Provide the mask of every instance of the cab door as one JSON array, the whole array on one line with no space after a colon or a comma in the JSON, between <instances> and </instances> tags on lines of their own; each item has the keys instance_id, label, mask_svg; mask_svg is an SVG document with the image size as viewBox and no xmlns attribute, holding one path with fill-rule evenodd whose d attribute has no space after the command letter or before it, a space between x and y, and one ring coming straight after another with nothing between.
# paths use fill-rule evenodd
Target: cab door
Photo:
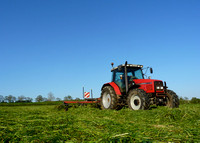
<instances>
[{"instance_id":1,"label":"cab door","mask_svg":"<svg viewBox=\"0 0 200 143\"><path fill-rule=\"evenodd\" d=\"M125 78L124 74L125 76L124 71L115 70L113 73L113 82L115 82L118 86L120 89L121 93L122 93L126 91L125 84Z\"/></svg>"}]
</instances>

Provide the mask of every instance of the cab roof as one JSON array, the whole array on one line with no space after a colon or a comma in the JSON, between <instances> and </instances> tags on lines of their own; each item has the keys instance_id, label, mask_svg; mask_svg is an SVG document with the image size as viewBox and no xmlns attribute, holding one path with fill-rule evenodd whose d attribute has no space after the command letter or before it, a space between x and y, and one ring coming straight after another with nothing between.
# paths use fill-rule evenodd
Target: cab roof
<instances>
[{"instance_id":1,"label":"cab roof","mask_svg":"<svg viewBox=\"0 0 200 143\"><path fill-rule=\"evenodd\" d=\"M129 64L127 64L127 68L130 67L135 67L142 68L143 66L143 65ZM117 69L125 66L125 64L122 64L118 66L111 69L111 72Z\"/></svg>"}]
</instances>

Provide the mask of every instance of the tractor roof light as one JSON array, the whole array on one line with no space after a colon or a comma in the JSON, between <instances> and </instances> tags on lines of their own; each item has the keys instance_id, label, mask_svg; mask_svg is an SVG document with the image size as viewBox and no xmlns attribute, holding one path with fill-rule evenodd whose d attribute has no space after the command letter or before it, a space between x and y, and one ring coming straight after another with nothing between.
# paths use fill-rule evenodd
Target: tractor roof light
<instances>
[{"instance_id":1,"label":"tractor roof light","mask_svg":"<svg viewBox=\"0 0 200 143\"><path fill-rule=\"evenodd\" d=\"M134 67L143 68L143 65L129 64L127 64L127 67ZM112 71L125 66L125 64L122 64L117 67L115 67L110 71Z\"/></svg>"},{"instance_id":2,"label":"tractor roof light","mask_svg":"<svg viewBox=\"0 0 200 143\"><path fill-rule=\"evenodd\" d=\"M111 65L113 69L113 67L114 63L112 61Z\"/></svg>"}]
</instances>

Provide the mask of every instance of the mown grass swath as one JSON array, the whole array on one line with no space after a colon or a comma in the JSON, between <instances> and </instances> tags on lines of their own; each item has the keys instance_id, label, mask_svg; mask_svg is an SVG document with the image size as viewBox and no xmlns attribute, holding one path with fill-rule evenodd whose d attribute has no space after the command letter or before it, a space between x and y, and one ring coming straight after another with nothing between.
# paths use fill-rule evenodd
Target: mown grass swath
<instances>
[{"instance_id":1,"label":"mown grass swath","mask_svg":"<svg viewBox=\"0 0 200 143\"><path fill-rule=\"evenodd\" d=\"M117 111L115 110L101 110L88 106L82 106L77 108L73 107L66 112L62 110L62 106L56 105L50 105L42 106L44 105L30 106L0 106L0 141L3 142L61 142L69 141L74 142L89 142L87 141L96 142L146 142L163 141L182 142L186 141L191 142L200 142L200 104L184 104L179 106L181 108L172 109L165 107L152 108L151 110L146 110L132 111L126 108Z\"/></svg>"},{"instance_id":2,"label":"mown grass swath","mask_svg":"<svg viewBox=\"0 0 200 143\"><path fill-rule=\"evenodd\" d=\"M43 102L36 102L22 103L18 102L20 103L0 103L0 106L30 106L45 105L59 105L63 103L62 101L47 101Z\"/></svg>"}]
</instances>

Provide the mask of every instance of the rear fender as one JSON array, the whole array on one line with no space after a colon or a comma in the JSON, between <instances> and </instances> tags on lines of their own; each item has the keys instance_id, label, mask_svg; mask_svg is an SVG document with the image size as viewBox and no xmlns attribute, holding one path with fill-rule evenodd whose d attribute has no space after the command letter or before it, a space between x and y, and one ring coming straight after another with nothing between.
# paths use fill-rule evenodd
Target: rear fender
<instances>
[{"instance_id":1,"label":"rear fender","mask_svg":"<svg viewBox=\"0 0 200 143\"><path fill-rule=\"evenodd\" d=\"M113 87L114 91L115 91L116 95L122 95L120 90L118 86L116 86L118 85L113 82L109 82L111 83L107 83L102 86L101 91L105 86L109 86Z\"/></svg>"}]
</instances>

